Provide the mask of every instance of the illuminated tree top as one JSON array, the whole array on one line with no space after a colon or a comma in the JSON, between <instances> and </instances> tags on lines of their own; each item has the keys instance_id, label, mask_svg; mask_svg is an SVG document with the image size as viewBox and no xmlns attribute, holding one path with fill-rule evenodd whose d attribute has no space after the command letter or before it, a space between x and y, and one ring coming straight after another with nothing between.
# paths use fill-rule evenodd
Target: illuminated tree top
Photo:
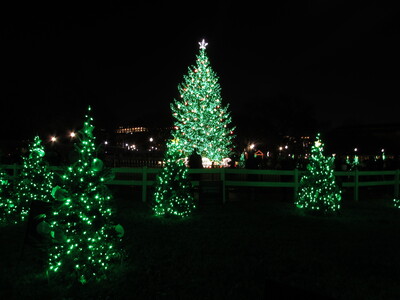
<instances>
[{"instance_id":1,"label":"illuminated tree top","mask_svg":"<svg viewBox=\"0 0 400 300\"><path fill-rule=\"evenodd\" d=\"M206 48L208 44L209 43L206 43L204 39L200 42L199 41L200 49L206 49Z\"/></svg>"}]
</instances>

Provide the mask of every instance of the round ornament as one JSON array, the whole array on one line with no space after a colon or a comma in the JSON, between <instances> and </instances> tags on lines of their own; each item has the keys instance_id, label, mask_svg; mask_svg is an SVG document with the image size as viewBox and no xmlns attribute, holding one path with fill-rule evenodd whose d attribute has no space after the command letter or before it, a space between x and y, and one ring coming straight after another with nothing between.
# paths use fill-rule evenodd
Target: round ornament
<instances>
[{"instance_id":1,"label":"round ornament","mask_svg":"<svg viewBox=\"0 0 400 300\"><path fill-rule=\"evenodd\" d=\"M36 226L36 230L40 235L45 236L49 234L50 232L50 227L49 223L45 222L47 221L43 221L41 222Z\"/></svg>"},{"instance_id":2,"label":"round ornament","mask_svg":"<svg viewBox=\"0 0 400 300\"><path fill-rule=\"evenodd\" d=\"M57 186L53 188L51 194L54 199L58 201L65 201L68 195L68 192L60 187L61 186Z\"/></svg>"},{"instance_id":3,"label":"round ornament","mask_svg":"<svg viewBox=\"0 0 400 300\"><path fill-rule=\"evenodd\" d=\"M99 172L103 169L104 165L103 161L97 158L94 158L92 162L91 167L94 172Z\"/></svg>"},{"instance_id":4,"label":"round ornament","mask_svg":"<svg viewBox=\"0 0 400 300\"><path fill-rule=\"evenodd\" d=\"M123 229L122 225L118 224L115 226L115 230L116 232L118 237L122 238L124 235L124 227Z\"/></svg>"}]
</instances>

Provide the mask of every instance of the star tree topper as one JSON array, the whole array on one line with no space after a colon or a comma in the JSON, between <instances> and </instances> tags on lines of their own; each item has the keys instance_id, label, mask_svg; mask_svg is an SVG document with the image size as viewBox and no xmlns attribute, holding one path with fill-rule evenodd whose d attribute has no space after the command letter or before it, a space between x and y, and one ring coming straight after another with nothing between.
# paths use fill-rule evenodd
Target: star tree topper
<instances>
[{"instance_id":1,"label":"star tree topper","mask_svg":"<svg viewBox=\"0 0 400 300\"><path fill-rule=\"evenodd\" d=\"M199 41L200 49L206 49L206 45L207 47L208 43L206 43L204 39L200 42Z\"/></svg>"}]
</instances>

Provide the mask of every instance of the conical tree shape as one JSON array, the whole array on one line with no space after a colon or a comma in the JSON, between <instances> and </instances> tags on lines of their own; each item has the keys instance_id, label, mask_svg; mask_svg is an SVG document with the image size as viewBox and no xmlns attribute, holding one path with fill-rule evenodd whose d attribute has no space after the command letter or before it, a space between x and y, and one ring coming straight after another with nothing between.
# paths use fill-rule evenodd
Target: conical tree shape
<instances>
[{"instance_id":1,"label":"conical tree shape","mask_svg":"<svg viewBox=\"0 0 400 300\"><path fill-rule=\"evenodd\" d=\"M158 216L172 216L185 217L190 215L195 208L194 200L191 181L188 176L188 171L182 157L182 152L178 148L178 141L173 140L168 143L165 158L165 166L159 175L158 173L154 196L154 213Z\"/></svg>"},{"instance_id":2,"label":"conical tree shape","mask_svg":"<svg viewBox=\"0 0 400 300\"><path fill-rule=\"evenodd\" d=\"M179 85L178 88L180 95L180 99L175 100L171 105L173 116L175 118L173 136L175 140L179 140L179 149L183 151L183 155L187 157L192 153L195 147L200 155L209 159L217 164L221 164L224 158L228 158L232 152L234 135L233 134L234 128L231 127L231 116L228 110L229 106L224 106L222 102L221 89L217 75L213 70L206 52L206 44L204 40L200 43L200 50L197 56L196 65L188 68L188 74L184 76L184 82Z\"/></svg>"},{"instance_id":3,"label":"conical tree shape","mask_svg":"<svg viewBox=\"0 0 400 300\"><path fill-rule=\"evenodd\" d=\"M311 149L311 157L305 173L300 182L297 199L295 203L297 207L309 212L315 212L325 214L336 212L340 209L341 192L336 183L333 165L334 157L325 157L323 153L324 147L319 134L318 134L315 142Z\"/></svg>"},{"instance_id":4,"label":"conical tree shape","mask_svg":"<svg viewBox=\"0 0 400 300\"><path fill-rule=\"evenodd\" d=\"M51 196L51 192L53 187L54 177L54 173L49 170L47 162L44 160L45 152L42 142L38 136L36 136L28 148L28 156L23 157L23 169L18 177L14 196L15 200L16 210L19 212L21 221L25 220L29 212L30 205L32 201L37 201L50 202L54 199Z\"/></svg>"},{"instance_id":5,"label":"conical tree shape","mask_svg":"<svg viewBox=\"0 0 400 300\"><path fill-rule=\"evenodd\" d=\"M76 146L79 156L78 161L70 167L62 177L62 186L53 190L54 198L59 201L59 205L54 211L50 221L51 232L54 238L55 244L50 250L49 261L49 271L60 274L61 278L72 274L83 283L93 279L101 279L105 277L113 262L120 257L121 252L118 244L120 240L113 219L114 212L111 206L112 195L105 184L110 175L110 170L104 167L102 161L96 157L95 137L93 135L94 125L93 127L89 108L83 128L79 135L80 141Z\"/></svg>"}]
</instances>

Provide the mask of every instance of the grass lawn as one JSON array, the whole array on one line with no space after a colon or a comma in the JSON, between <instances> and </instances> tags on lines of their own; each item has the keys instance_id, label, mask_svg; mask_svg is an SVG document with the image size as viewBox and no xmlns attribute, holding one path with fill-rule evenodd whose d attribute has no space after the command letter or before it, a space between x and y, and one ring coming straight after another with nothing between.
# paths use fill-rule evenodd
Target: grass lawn
<instances>
[{"instance_id":1,"label":"grass lawn","mask_svg":"<svg viewBox=\"0 0 400 300\"><path fill-rule=\"evenodd\" d=\"M24 226L0 227L1 246L0 251L0 299L278 299L276 295L281 295L282 299L292 299L303 296L309 299L400 299L400 211L392 207L391 190L361 190L359 203L353 203L351 193L344 193L343 207L340 215L332 217L305 216L295 209L290 196L285 198L278 191L257 193L244 192L236 194L224 205L209 204L198 209L193 217L184 220L168 219L153 217L148 206L140 201L140 193L132 189L113 187L118 220L125 228L124 246L128 256L107 281L85 285L57 284L45 276L46 250L25 245L22 257L21 252L24 236Z\"/></svg>"}]
</instances>

